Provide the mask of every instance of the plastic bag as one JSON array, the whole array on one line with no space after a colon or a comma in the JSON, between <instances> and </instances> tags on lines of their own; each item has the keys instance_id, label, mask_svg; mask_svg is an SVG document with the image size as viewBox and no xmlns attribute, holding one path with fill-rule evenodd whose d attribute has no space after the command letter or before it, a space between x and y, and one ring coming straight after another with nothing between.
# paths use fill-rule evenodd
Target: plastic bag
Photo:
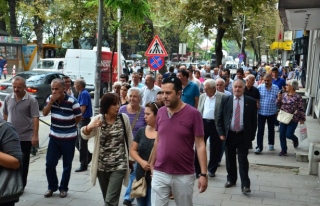
<instances>
[{"instance_id":1,"label":"plastic bag","mask_svg":"<svg viewBox=\"0 0 320 206\"><path fill-rule=\"evenodd\" d=\"M308 136L307 131L307 127L305 123L303 124L301 124L300 127L300 141L301 141L307 138Z\"/></svg>"}]
</instances>

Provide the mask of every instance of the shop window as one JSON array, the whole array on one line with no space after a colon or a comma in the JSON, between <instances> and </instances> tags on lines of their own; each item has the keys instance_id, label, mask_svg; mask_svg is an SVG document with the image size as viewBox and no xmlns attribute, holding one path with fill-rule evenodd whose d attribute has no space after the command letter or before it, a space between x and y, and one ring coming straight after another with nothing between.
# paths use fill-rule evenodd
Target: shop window
<instances>
[{"instance_id":1,"label":"shop window","mask_svg":"<svg viewBox=\"0 0 320 206\"><path fill-rule=\"evenodd\" d=\"M6 58L9 59L17 59L17 47L15 46L6 46Z\"/></svg>"},{"instance_id":2,"label":"shop window","mask_svg":"<svg viewBox=\"0 0 320 206\"><path fill-rule=\"evenodd\" d=\"M5 50L5 46L0 46L0 55L4 57L5 59L6 57Z\"/></svg>"}]
</instances>

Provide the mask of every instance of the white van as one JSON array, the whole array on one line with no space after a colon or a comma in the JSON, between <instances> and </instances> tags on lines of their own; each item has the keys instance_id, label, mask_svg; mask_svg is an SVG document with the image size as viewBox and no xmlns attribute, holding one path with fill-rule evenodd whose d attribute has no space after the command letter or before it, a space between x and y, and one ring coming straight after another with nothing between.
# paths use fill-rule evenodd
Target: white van
<instances>
[{"instance_id":1,"label":"white van","mask_svg":"<svg viewBox=\"0 0 320 206\"><path fill-rule=\"evenodd\" d=\"M38 71L59 72L63 73L64 63L65 58L49 58L45 59L40 59L35 68L33 68L33 71Z\"/></svg>"}]
</instances>

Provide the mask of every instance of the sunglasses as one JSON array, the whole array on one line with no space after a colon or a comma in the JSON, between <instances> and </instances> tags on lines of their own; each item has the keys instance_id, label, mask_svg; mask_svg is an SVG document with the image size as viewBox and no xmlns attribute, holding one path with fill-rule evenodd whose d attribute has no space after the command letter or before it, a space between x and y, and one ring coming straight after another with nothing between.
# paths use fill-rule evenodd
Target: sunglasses
<instances>
[{"instance_id":1,"label":"sunglasses","mask_svg":"<svg viewBox=\"0 0 320 206\"><path fill-rule=\"evenodd\" d=\"M159 109L157 105L156 102L151 102L150 104L155 106L157 109L158 111Z\"/></svg>"}]
</instances>

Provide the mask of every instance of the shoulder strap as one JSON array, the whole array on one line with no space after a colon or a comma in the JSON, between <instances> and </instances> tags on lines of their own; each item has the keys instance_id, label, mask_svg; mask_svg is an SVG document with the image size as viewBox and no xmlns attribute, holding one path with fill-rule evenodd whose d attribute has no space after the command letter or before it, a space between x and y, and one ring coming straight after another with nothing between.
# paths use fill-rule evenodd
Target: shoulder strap
<instances>
[{"instance_id":1,"label":"shoulder strap","mask_svg":"<svg viewBox=\"0 0 320 206\"><path fill-rule=\"evenodd\" d=\"M139 111L137 112L133 121L131 124L131 125L132 131L136 123L141 112L141 105L139 108Z\"/></svg>"},{"instance_id":2,"label":"shoulder strap","mask_svg":"<svg viewBox=\"0 0 320 206\"><path fill-rule=\"evenodd\" d=\"M126 130L126 126L124 121L123 116L122 114L119 114L119 116L124 127L124 132L125 142L127 146L128 153L129 155L129 149L128 138Z\"/></svg>"}]
</instances>

